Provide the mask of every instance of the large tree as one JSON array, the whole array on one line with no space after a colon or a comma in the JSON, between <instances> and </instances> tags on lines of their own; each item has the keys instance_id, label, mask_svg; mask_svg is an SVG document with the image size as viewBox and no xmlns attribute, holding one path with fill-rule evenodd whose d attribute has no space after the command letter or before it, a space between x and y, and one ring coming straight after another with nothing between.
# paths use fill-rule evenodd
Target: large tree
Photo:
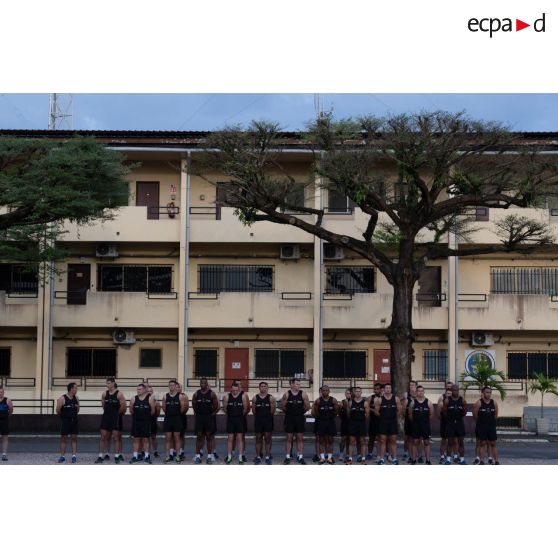
<instances>
[{"instance_id":1,"label":"large tree","mask_svg":"<svg viewBox=\"0 0 558 558\"><path fill-rule=\"evenodd\" d=\"M330 243L349 249L372 263L393 287L392 318L386 332L390 344L393 379L399 394L406 391L411 372L415 334L412 326L413 289L427 262L441 258L531 250L553 243L547 224L512 213L492 225L501 240L486 246L467 242L475 227L476 208L527 208L558 192L558 166L553 158L534 148L497 123L475 121L460 113L436 112L398 115L385 118L364 117L336 120L328 113L310 124L306 134L284 134L276 123L254 122L247 128L231 127L212 134L206 153L193 170L211 182L210 169L229 176L231 189L227 203L237 208L238 217L246 224L263 221L295 226ZM324 208L315 207L313 199L302 202L301 194L307 186L313 187L316 175L322 179L323 187L348 197L367 216L367 227L351 236L339 235L325 217ZM306 147L315 154L312 172L305 185L290 169L286 154L293 147ZM459 246L448 244L450 232L461 240Z\"/></svg>"},{"instance_id":2,"label":"large tree","mask_svg":"<svg viewBox=\"0 0 558 558\"><path fill-rule=\"evenodd\" d=\"M65 251L53 247L50 241L61 228L65 220L81 224L97 219L111 219L111 210L127 204L128 197L127 168L120 153L108 150L93 138L77 138L64 141L49 139L32 139L4 136L0 140L0 260L25 263L31 265L62 257Z\"/></svg>"}]
</instances>

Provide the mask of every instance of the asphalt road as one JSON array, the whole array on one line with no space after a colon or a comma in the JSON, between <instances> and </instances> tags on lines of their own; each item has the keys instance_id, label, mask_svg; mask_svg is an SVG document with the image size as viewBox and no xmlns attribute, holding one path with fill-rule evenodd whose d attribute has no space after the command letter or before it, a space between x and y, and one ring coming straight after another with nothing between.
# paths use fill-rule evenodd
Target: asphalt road
<instances>
[{"instance_id":1,"label":"asphalt road","mask_svg":"<svg viewBox=\"0 0 558 558\"><path fill-rule=\"evenodd\" d=\"M524 439L520 438L513 438L509 436L500 440L498 446L501 464L558 464L558 440L539 440L533 437ZM51 435L10 435L9 458L8 463L17 464L44 464L53 463L58 455L58 437ZM78 442L78 459L80 463L92 463L96 458L98 451L98 436L90 435L81 435ZM279 464L284 456L284 436L277 436L274 440L273 453L275 457L274 463ZM312 436L307 436L305 444L305 459L310 464L314 452L314 441ZM220 435L217 439L217 452L220 458L217 463L223 463L223 459L226 455L226 439ZM184 463L191 463L194 451L194 437L188 436L186 442L186 451L187 459ZM247 436L247 449L246 454L250 464L255 454L253 436ZM469 440L466 444L466 459L470 463L474 457L474 444ZM132 450L131 439L127 436L123 437L124 448L124 454L128 459ZM433 462L437 461L439 454L439 441L433 440ZM164 438L158 436L159 452L164 455ZM399 459L404 451L400 442L398 447ZM334 449L338 452L338 445L336 441ZM163 461L155 459L155 464ZM71 454L68 450L67 457Z\"/></svg>"}]
</instances>

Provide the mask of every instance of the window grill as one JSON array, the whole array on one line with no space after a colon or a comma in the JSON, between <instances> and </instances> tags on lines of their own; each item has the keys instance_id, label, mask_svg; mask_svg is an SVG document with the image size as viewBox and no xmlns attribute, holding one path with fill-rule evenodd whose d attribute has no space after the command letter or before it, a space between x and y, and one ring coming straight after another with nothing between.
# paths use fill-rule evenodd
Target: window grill
<instances>
[{"instance_id":1,"label":"window grill","mask_svg":"<svg viewBox=\"0 0 558 558\"><path fill-rule=\"evenodd\" d=\"M237 292L273 292L273 280L274 270L273 266L218 265L200 265L198 268L198 289L200 293Z\"/></svg>"}]
</instances>

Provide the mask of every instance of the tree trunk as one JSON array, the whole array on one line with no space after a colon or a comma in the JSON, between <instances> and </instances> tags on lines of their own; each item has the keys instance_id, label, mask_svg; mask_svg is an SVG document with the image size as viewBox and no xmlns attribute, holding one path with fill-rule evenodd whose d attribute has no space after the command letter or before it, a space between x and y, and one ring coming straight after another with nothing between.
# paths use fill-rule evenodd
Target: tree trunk
<instances>
[{"instance_id":1,"label":"tree trunk","mask_svg":"<svg viewBox=\"0 0 558 558\"><path fill-rule=\"evenodd\" d=\"M407 391L409 382L411 378L411 366L413 359L413 344L415 336L412 326L413 292L413 287L416 280L408 267L402 266L394 279L393 287L394 292L391 324L388 329L387 336L390 344L391 356L391 369L393 388L394 392L400 397Z\"/></svg>"},{"instance_id":2,"label":"tree trunk","mask_svg":"<svg viewBox=\"0 0 558 558\"><path fill-rule=\"evenodd\" d=\"M541 390L541 418L544 418L544 408L543 404L544 398L544 394Z\"/></svg>"}]
</instances>

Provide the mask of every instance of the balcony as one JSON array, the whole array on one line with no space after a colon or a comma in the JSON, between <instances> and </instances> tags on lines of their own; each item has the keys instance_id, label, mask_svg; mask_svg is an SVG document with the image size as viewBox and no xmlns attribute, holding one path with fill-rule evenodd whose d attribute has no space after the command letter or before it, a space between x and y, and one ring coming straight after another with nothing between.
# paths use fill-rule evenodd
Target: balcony
<instances>
[{"instance_id":1,"label":"balcony","mask_svg":"<svg viewBox=\"0 0 558 558\"><path fill-rule=\"evenodd\" d=\"M114 219L105 221L96 221L84 226L79 226L69 223L65 223L64 228L67 232L60 236L60 240L66 241L95 242L180 242L180 219L179 208L175 208L172 213L173 217L167 212L166 208L159 208L157 213L160 219L148 218L148 210L150 210L150 217L153 217L155 208L150 208L143 206L125 206L114 212Z\"/></svg>"},{"instance_id":2,"label":"balcony","mask_svg":"<svg viewBox=\"0 0 558 558\"><path fill-rule=\"evenodd\" d=\"M37 304L37 294L25 294L7 293L1 290L0 295L0 327L37 327L37 321L38 311Z\"/></svg>"},{"instance_id":3,"label":"balcony","mask_svg":"<svg viewBox=\"0 0 558 558\"><path fill-rule=\"evenodd\" d=\"M67 304L67 299L64 292L57 290L55 299L54 320L54 327L73 327L132 328L142 327L155 328L178 328L178 301L175 293L155 295L145 293L129 292L102 292L88 291L86 305Z\"/></svg>"}]
</instances>

